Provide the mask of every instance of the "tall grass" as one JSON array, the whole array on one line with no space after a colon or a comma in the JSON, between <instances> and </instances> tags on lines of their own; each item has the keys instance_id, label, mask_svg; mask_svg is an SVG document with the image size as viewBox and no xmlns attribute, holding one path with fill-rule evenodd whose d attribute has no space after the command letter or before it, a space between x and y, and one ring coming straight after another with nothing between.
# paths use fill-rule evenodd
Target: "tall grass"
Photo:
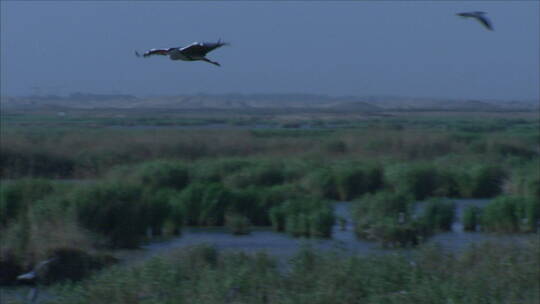
<instances>
[{"instance_id":1,"label":"tall grass","mask_svg":"<svg viewBox=\"0 0 540 304\"><path fill-rule=\"evenodd\" d=\"M50 194L55 190L51 182L43 179L23 179L10 183L0 183L0 226L5 226L9 221L16 220L19 215L25 213L30 205L35 201L41 199Z\"/></svg>"},{"instance_id":2,"label":"tall grass","mask_svg":"<svg viewBox=\"0 0 540 304\"><path fill-rule=\"evenodd\" d=\"M20 213L16 221L10 221L7 226L1 229L2 239L0 246L0 279L1 283L13 283L22 272L31 270L37 263L57 255L61 252L69 251L76 252L91 259L95 258L93 251L97 242L93 235L79 225L75 214L71 208L66 208L65 202L60 198L53 196L35 201L28 205L24 212ZM53 280L66 277L74 280L73 271L56 268L47 276L46 280ZM81 264L73 266L83 272L90 270L93 266L87 269L85 265ZM93 265L99 268L100 262L96 261ZM57 277L51 277L52 273Z\"/></svg>"},{"instance_id":3,"label":"tall grass","mask_svg":"<svg viewBox=\"0 0 540 304\"><path fill-rule=\"evenodd\" d=\"M332 207L330 204L314 197L301 197L296 199L286 201L284 204L274 207L270 211L270 218L273 226L276 231L284 231L294 236L330 237L335 220Z\"/></svg>"},{"instance_id":4,"label":"tall grass","mask_svg":"<svg viewBox=\"0 0 540 304\"><path fill-rule=\"evenodd\" d=\"M382 188L384 183L383 176L383 169L381 166L374 164L358 164L350 161L348 162L343 162L334 166L333 168L338 197L341 200L350 200L358 197L366 193L372 193Z\"/></svg>"},{"instance_id":5,"label":"tall grass","mask_svg":"<svg viewBox=\"0 0 540 304\"><path fill-rule=\"evenodd\" d=\"M423 210L422 214L419 219L423 226L431 231L436 230L449 231L452 227L452 223L454 222L455 214L455 204L451 201L447 201L439 199L431 199L423 206Z\"/></svg>"},{"instance_id":6,"label":"tall grass","mask_svg":"<svg viewBox=\"0 0 540 304\"><path fill-rule=\"evenodd\" d=\"M494 197L498 195L502 192L502 186L503 182L506 177L506 173L500 166L494 165L480 165L473 169L471 175L471 185L470 192L472 197L477 198L481 198Z\"/></svg>"},{"instance_id":7,"label":"tall grass","mask_svg":"<svg viewBox=\"0 0 540 304\"><path fill-rule=\"evenodd\" d=\"M265 254L223 253L207 246L186 249L164 257L158 257L135 267L113 268L81 283L66 285L50 303L60 304L69 303L178 303L289 303L475 303L536 303L540 300L537 279L540 274L538 241L529 244L509 246L488 243L470 248L462 254L451 254L434 247L426 247L416 254L408 258L403 255L359 256L345 256L335 253L320 253L308 248L300 250L290 261L286 271L279 270L277 261Z\"/></svg>"},{"instance_id":8,"label":"tall grass","mask_svg":"<svg viewBox=\"0 0 540 304\"><path fill-rule=\"evenodd\" d=\"M115 247L136 247L150 224L142 198L143 189L135 184L114 183L108 182L102 183L79 189L72 194L73 202L77 211L78 221L85 227L90 230L108 237L111 245Z\"/></svg>"},{"instance_id":9,"label":"tall grass","mask_svg":"<svg viewBox=\"0 0 540 304\"><path fill-rule=\"evenodd\" d=\"M532 232L536 231L538 223L540 219L540 199L536 197L503 196L499 196L487 205L482 212L482 225L484 230L499 232L516 232L520 231L525 232Z\"/></svg>"}]
</instances>

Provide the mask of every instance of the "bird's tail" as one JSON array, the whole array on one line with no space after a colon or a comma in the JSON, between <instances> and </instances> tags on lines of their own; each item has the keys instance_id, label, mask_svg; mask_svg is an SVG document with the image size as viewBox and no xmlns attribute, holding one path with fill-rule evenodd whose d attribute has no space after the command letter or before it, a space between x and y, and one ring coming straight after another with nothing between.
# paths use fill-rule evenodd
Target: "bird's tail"
<instances>
[{"instance_id":1,"label":"bird's tail","mask_svg":"<svg viewBox=\"0 0 540 304\"><path fill-rule=\"evenodd\" d=\"M136 50L135 49L135 54L137 57L141 57L140 53Z\"/></svg>"},{"instance_id":2,"label":"bird's tail","mask_svg":"<svg viewBox=\"0 0 540 304\"><path fill-rule=\"evenodd\" d=\"M221 38L220 37L217 42L217 45L222 46L227 46L231 44L226 42L223 42Z\"/></svg>"}]
</instances>

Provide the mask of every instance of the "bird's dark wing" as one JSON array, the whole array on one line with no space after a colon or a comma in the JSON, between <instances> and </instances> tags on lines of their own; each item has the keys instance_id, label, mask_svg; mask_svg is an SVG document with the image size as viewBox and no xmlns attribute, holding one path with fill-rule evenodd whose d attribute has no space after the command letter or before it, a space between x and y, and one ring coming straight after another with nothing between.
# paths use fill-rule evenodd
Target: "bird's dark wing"
<instances>
[{"instance_id":1,"label":"bird's dark wing","mask_svg":"<svg viewBox=\"0 0 540 304\"><path fill-rule=\"evenodd\" d=\"M479 16L475 16L476 19L488 29L491 30L493 30L493 28L490 21L485 17L481 15Z\"/></svg>"},{"instance_id":2,"label":"bird's dark wing","mask_svg":"<svg viewBox=\"0 0 540 304\"><path fill-rule=\"evenodd\" d=\"M199 57L197 56L203 57L209 52L224 45L228 44L223 42L219 41L215 43L212 42L194 43L186 47L180 49L180 50L184 55L188 56Z\"/></svg>"},{"instance_id":3,"label":"bird's dark wing","mask_svg":"<svg viewBox=\"0 0 540 304\"><path fill-rule=\"evenodd\" d=\"M147 51L142 55L144 57L148 57L154 55L168 55L168 53L169 49L151 49ZM141 56L138 52L135 52L135 54L139 57Z\"/></svg>"},{"instance_id":4,"label":"bird's dark wing","mask_svg":"<svg viewBox=\"0 0 540 304\"><path fill-rule=\"evenodd\" d=\"M473 17L473 14L472 14L468 12L465 12L461 13L457 13L456 15L463 17Z\"/></svg>"},{"instance_id":5,"label":"bird's dark wing","mask_svg":"<svg viewBox=\"0 0 540 304\"><path fill-rule=\"evenodd\" d=\"M39 271L45 266L50 263L56 260L58 258L50 258L50 259L43 261L39 263L34 267L34 271L38 272Z\"/></svg>"}]
</instances>

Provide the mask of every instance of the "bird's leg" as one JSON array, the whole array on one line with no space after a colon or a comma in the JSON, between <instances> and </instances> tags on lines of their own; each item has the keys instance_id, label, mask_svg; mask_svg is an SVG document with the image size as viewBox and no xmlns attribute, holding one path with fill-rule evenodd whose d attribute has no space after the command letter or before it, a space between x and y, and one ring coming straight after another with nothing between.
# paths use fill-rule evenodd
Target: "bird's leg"
<instances>
[{"instance_id":1,"label":"bird's leg","mask_svg":"<svg viewBox=\"0 0 540 304\"><path fill-rule=\"evenodd\" d=\"M27 303L32 304L36 302L39 292L38 288L39 287L35 286L29 291L27 298Z\"/></svg>"},{"instance_id":2,"label":"bird's leg","mask_svg":"<svg viewBox=\"0 0 540 304\"><path fill-rule=\"evenodd\" d=\"M215 65L217 66L221 66L220 65L218 62L212 61L207 58L204 57L200 60L202 60Z\"/></svg>"}]
</instances>

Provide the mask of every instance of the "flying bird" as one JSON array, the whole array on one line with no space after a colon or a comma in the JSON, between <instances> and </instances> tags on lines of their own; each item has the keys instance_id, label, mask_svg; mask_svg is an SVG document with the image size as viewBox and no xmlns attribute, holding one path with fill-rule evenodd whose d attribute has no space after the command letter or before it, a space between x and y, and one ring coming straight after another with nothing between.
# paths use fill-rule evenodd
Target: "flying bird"
<instances>
[{"instance_id":1,"label":"flying bird","mask_svg":"<svg viewBox=\"0 0 540 304\"><path fill-rule=\"evenodd\" d=\"M204 61L215 65L220 67L220 64L207 58L206 54L214 50L215 49L229 44L219 40L216 42L195 42L187 46L183 47L175 47L160 49L151 49L143 53L142 57L147 57L155 55L161 55L168 56L172 60L195 61ZM135 50L136 57L140 57L142 56Z\"/></svg>"},{"instance_id":2,"label":"flying bird","mask_svg":"<svg viewBox=\"0 0 540 304\"><path fill-rule=\"evenodd\" d=\"M477 20L489 30L493 30L491 23L485 16L486 13L481 11L475 11L473 12L469 12L457 13L456 15L466 18L469 18L467 17L473 18Z\"/></svg>"}]
</instances>

